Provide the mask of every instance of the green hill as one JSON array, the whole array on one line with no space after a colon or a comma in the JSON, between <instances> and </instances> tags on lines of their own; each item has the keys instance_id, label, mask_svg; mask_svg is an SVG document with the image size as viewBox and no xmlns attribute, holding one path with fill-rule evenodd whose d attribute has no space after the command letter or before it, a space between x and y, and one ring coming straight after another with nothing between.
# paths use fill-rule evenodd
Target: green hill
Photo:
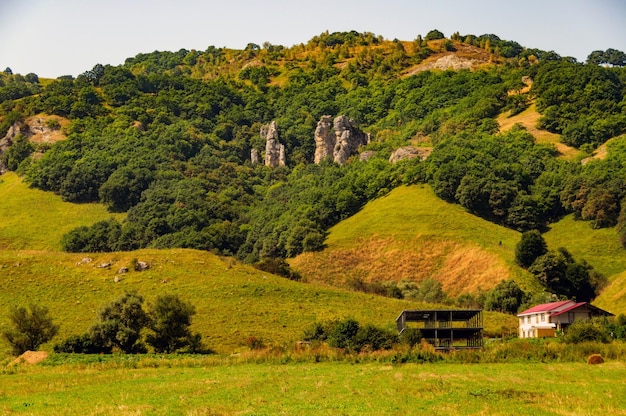
<instances>
[{"instance_id":1,"label":"green hill","mask_svg":"<svg viewBox=\"0 0 626 416\"><path fill-rule=\"evenodd\" d=\"M581 63L491 35L454 34L447 40L438 30L405 42L353 31L319 34L306 43L292 46L250 44L243 50L220 48L139 54L116 66L98 64L79 76L42 82L31 76L0 74L0 169L23 173L30 190L13 173L0 177L0 246L4 281L3 307L32 299L50 302L66 325L63 334L86 329L98 307L126 289L139 289L149 301L161 290L181 290L203 311L197 323L217 350L229 351L250 335L278 343L296 338L305 325L325 314L360 317L369 322L393 325L393 317L408 303L331 288L436 278L450 296L485 291L504 279L514 278L526 291L540 291L538 284L512 261L521 230L546 229L551 250L562 246L606 275L609 283L598 301L617 313L626 261L618 242L626 237L626 142L612 139L626 133L624 67ZM307 284L284 281L238 263L256 264L285 258L306 277ZM129 273L114 284L116 270L143 256L155 266L148 273ZM86 256L59 253L61 236L65 235L64 246L74 251L111 251L115 254ZM64 140L42 140L51 131ZM110 269L92 266L111 262ZM395 164L398 154L409 159ZM588 222L573 223L574 216Z\"/></svg>"},{"instance_id":2,"label":"green hill","mask_svg":"<svg viewBox=\"0 0 626 416\"><path fill-rule=\"evenodd\" d=\"M331 228L326 250L318 253L304 253L292 260L291 264L309 280L326 282L337 285L344 285L351 279L361 279L368 282L400 281L404 279L420 282L424 279L431 278L441 281L444 291L453 296L482 289L488 290L504 279L515 277L525 286L533 286L529 278L514 265L514 248L520 237L518 232L492 224L469 213L460 206L447 203L437 198L428 186L397 187L387 195L369 203L360 212Z\"/></svg>"},{"instance_id":3,"label":"green hill","mask_svg":"<svg viewBox=\"0 0 626 416\"><path fill-rule=\"evenodd\" d=\"M444 291L453 296L482 289L487 291L503 279L513 278L526 290L536 291L541 289L532 276L514 264L514 250L521 233L496 225L472 215L459 206L447 203L437 198L428 186L397 187L386 196L373 201L357 214L332 228L326 242L327 248L321 252L301 254L291 261L292 266L310 281L346 286L354 279L372 282L399 281L405 279L419 282L426 278L433 278L441 282ZM626 305L620 296L624 292L623 272L626 268L626 253L616 240L614 228L593 230L586 221L574 221L571 215L551 226L545 237L550 250L564 247L578 259L585 259L598 271L608 277L609 284L594 303L615 313L626 313Z\"/></svg>"}]
</instances>

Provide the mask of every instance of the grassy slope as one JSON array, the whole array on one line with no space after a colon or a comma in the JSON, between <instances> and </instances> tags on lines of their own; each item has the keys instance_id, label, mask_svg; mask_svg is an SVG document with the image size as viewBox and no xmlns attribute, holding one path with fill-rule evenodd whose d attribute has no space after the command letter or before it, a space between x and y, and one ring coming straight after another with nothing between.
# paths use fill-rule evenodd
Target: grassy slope
<instances>
[{"instance_id":1,"label":"grassy slope","mask_svg":"<svg viewBox=\"0 0 626 416\"><path fill-rule=\"evenodd\" d=\"M514 277L526 288L535 287L527 275L514 265L514 248L521 235L512 230L492 224L466 212L461 206L447 203L437 198L429 186L398 187L389 194L366 205L362 211L332 228L327 241L327 249L319 253L305 253L292 261L292 265L311 281L322 281L340 285L351 279L357 278L366 281L398 281L405 279L420 281L429 277L442 281L444 291L455 296L463 292L489 289L503 279Z\"/></svg>"},{"instance_id":2,"label":"grassy slope","mask_svg":"<svg viewBox=\"0 0 626 416\"><path fill-rule=\"evenodd\" d=\"M15 173L5 173L0 178L0 219L0 249L14 249L59 250L61 236L78 226L87 225L113 216L101 205L95 204L71 204L62 201L60 197L53 194L28 188Z\"/></svg>"},{"instance_id":3,"label":"grassy slope","mask_svg":"<svg viewBox=\"0 0 626 416\"><path fill-rule=\"evenodd\" d=\"M581 153L576 149L559 142L561 137L557 134L551 133L545 130L541 130L536 127L538 120L541 115L537 112L534 102L525 110L511 117L509 112L501 113L496 119L500 126L501 131L507 131L515 124L520 124L530 133L535 137L537 143L550 143L554 145L561 156L568 159L573 159Z\"/></svg>"},{"instance_id":4,"label":"grassy slope","mask_svg":"<svg viewBox=\"0 0 626 416\"><path fill-rule=\"evenodd\" d=\"M332 228L324 251L317 253L306 253L292 260L292 265L310 281L319 281L341 286L351 279L359 278L364 281L398 281L404 279L421 280L429 276L440 280L446 292L454 296L465 291L473 291L480 287L484 290L490 288L502 279L514 278L526 289L538 289L537 284L529 275L514 265L514 249L520 237L519 233L487 222L468 213L460 206L446 203L437 198L428 186L399 187L389 194L366 205L362 211ZM578 259L585 259L597 270L609 278L609 285L594 303L615 313L626 313L626 274L626 251L620 246L614 229L592 230L587 222L575 221L569 216L551 226L545 237L550 249L565 247Z\"/></svg>"},{"instance_id":5,"label":"grassy slope","mask_svg":"<svg viewBox=\"0 0 626 416\"><path fill-rule=\"evenodd\" d=\"M609 279L609 285L594 302L597 306L615 313L626 313L626 251L621 246L614 228L608 228L595 230L591 228L588 222L582 221L576 221L571 214L557 223L551 225L551 229L543 235L550 249L556 249L560 247L564 247L573 254L576 259L583 259L587 261L598 271Z\"/></svg>"},{"instance_id":6,"label":"grassy slope","mask_svg":"<svg viewBox=\"0 0 626 416\"><path fill-rule=\"evenodd\" d=\"M92 263L80 264L84 254L67 254L54 252L0 251L0 265L3 277L0 281L0 310L7 310L10 305L27 305L30 301L47 305L61 326L60 338L84 332L95 322L99 308L126 292L136 290L150 302L161 294L176 294L195 305L197 310L194 320L194 329L205 335L208 346L222 352L232 351L245 343L248 337L255 336L270 344L280 344L298 340L305 328L317 320L338 319L350 316L360 321L393 328L397 316L403 309L419 307L419 304L289 281L205 252L189 250L143 250L135 252L91 255ZM150 262L152 269L142 272L129 271L116 283L117 270L124 266L129 267L134 259ZM97 267L104 263L113 263L110 268Z\"/></svg>"},{"instance_id":7,"label":"grassy slope","mask_svg":"<svg viewBox=\"0 0 626 416\"><path fill-rule=\"evenodd\" d=\"M126 291L136 290L150 302L159 294L174 293L195 305L197 310L193 328L204 335L208 346L220 352L228 352L238 349L250 335L261 338L269 344L288 343L299 339L304 329L316 321L352 317L362 322L394 329L396 316L404 309L432 306L342 290L314 284L297 283L259 271L228 258L221 258L206 252L190 250L143 250L135 252L85 255L58 252L58 241L62 234L73 227L89 224L109 216L100 205L78 205L62 202L57 196L28 188L16 175L8 174L0 177L0 217L4 219L0 225L0 311L6 311L12 306L26 305L31 302L40 303L49 307L51 314L61 326L59 339L86 331L95 321L99 309ZM487 313L486 330L494 333L504 328L515 329L516 321L513 317ZM114 281L120 268L131 266L134 260L148 261L152 267L146 272L129 271L118 283ZM0 327L7 323L5 312L0 313ZM92 261L87 264L80 261L88 256ZM105 263L111 263L109 268L97 267ZM0 343L0 355L6 345Z\"/></svg>"}]
</instances>

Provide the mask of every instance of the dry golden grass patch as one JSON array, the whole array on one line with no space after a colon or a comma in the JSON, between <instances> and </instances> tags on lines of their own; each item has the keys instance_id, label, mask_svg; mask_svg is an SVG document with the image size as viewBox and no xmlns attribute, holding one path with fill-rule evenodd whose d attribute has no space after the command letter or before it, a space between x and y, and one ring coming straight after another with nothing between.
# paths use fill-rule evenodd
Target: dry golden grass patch
<instances>
[{"instance_id":1,"label":"dry golden grass patch","mask_svg":"<svg viewBox=\"0 0 626 416\"><path fill-rule=\"evenodd\" d=\"M305 253L290 260L290 264L308 281L324 283L331 285L354 287L353 283L398 282L405 280L420 282L428 277L441 282L443 290L451 296L478 290L489 290L502 280L514 277L526 289L532 286L530 280L513 265L513 250L519 238L519 233L489 223L472 215L456 205L439 200L429 187L398 187L387 195L369 203L357 214L343 221L332 228L326 241L327 247L321 252Z\"/></svg>"},{"instance_id":2,"label":"dry golden grass patch","mask_svg":"<svg viewBox=\"0 0 626 416\"><path fill-rule=\"evenodd\" d=\"M618 136L620 137L615 137L609 140L597 148L590 157L586 158L580 162L584 164L591 160L595 159L599 160L603 160L607 157L608 153L608 149L611 144L618 140L622 140L626 138L626 136Z\"/></svg>"},{"instance_id":3,"label":"dry golden grass patch","mask_svg":"<svg viewBox=\"0 0 626 416\"><path fill-rule=\"evenodd\" d=\"M458 245L446 258L441 270L437 274L436 279L442 283L442 287L445 292L454 296L462 293L475 292L479 289L483 289L490 288L498 284L502 280L506 280L510 278L510 270L502 260L497 256L477 246L469 245L462 246Z\"/></svg>"},{"instance_id":4,"label":"dry golden grass patch","mask_svg":"<svg viewBox=\"0 0 626 416\"><path fill-rule=\"evenodd\" d=\"M518 124L522 125L536 139L537 143L546 143L553 144L562 157L569 159L576 157L580 152L576 149L560 142L560 135L536 128L538 121L541 115L537 112L535 104L533 102L527 109L511 117L509 112L502 113L495 119L499 124L501 132L508 131L513 125Z\"/></svg>"},{"instance_id":5,"label":"dry golden grass patch","mask_svg":"<svg viewBox=\"0 0 626 416\"><path fill-rule=\"evenodd\" d=\"M441 282L443 290L451 296L493 287L500 281L510 277L510 271L504 262L496 255L487 251L476 245L459 243L447 240L439 240L417 234L412 240L401 240L391 237L374 236L355 242L354 246L332 249L320 254L306 253L292 260L291 265L305 276L308 281L326 283L337 286L345 286L355 278L367 283L391 281L398 282L405 280L420 282L427 278L432 278Z\"/></svg>"}]
</instances>

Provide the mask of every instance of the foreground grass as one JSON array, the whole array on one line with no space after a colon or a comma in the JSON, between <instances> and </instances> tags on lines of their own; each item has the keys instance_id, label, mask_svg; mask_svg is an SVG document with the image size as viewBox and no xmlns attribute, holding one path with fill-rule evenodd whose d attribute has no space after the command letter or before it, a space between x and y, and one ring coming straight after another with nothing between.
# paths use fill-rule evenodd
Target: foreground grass
<instances>
[{"instance_id":1,"label":"foreground grass","mask_svg":"<svg viewBox=\"0 0 626 416\"><path fill-rule=\"evenodd\" d=\"M196 363L154 362L154 367L137 367L108 364L66 364L51 366L20 367L0 373L0 412L4 414L123 415L166 415L177 414L200 415L235 414L424 414L555 415L626 414L626 363L614 361L595 366L580 363L434 364L393 364L377 362L355 363L348 362L244 363L222 362L218 359L203 359Z\"/></svg>"}]
</instances>

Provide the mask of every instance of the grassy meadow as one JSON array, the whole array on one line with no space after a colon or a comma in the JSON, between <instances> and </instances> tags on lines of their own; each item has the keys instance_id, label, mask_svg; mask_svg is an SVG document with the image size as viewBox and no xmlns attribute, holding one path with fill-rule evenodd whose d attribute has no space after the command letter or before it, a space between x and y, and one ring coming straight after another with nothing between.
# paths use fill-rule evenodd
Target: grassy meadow
<instances>
[{"instance_id":1,"label":"grassy meadow","mask_svg":"<svg viewBox=\"0 0 626 416\"><path fill-rule=\"evenodd\" d=\"M355 292L316 283L299 283L263 272L230 258L222 258L207 252L181 249L89 254L62 253L53 248L64 231L46 224L70 224L76 226L106 218L106 212L102 206L67 204L54 195L30 189L13 174L1 176L0 193L3 197L0 207L0 217L10 217L15 206L24 206L18 214L24 223L21 234L13 231L19 222L12 218L13 226L0 227L0 241L10 242L0 250L0 311L8 311L11 306L19 306L34 302L47 306L61 329L55 341L86 332L95 323L99 309L128 291L137 291L149 303L161 294L176 294L196 307L193 330L201 333L208 347L220 353L229 353L245 347L249 337L259 338L269 345L293 345L314 322L351 317L365 324L369 323L390 329L395 329L395 320L402 310L433 306L420 303ZM506 334L516 331L516 319L512 316L489 312L485 330L491 334ZM150 270L135 272L132 266L138 260L150 263ZM20 236L20 245L29 249L11 249L15 243L14 234ZM0 328L7 324L5 315L0 315ZM130 272L117 274L125 266ZM91 214L84 209L94 210L97 214ZM0 351L7 349L0 344ZM43 231L45 238L39 236Z\"/></svg>"},{"instance_id":2,"label":"grassy meadow","mask_svg":"<svg viewBox=\"0 0 626 416\"><path fill-rule=\"evenodd\" d=\"M559 415L626 414L626 364L617 361L595 366L579 363L437 364L395 364L375 362L355 363L350 362L236 363L227 363L223 359L207 358L203 360L174 362L166 360L148 360L143 364L119 362L26 367L0 373L0 413L9 414L50 415L232 415L299 414L303 415L370 414L413 415L417 414L492 415Z\"/></svg>"}]
</instances>

